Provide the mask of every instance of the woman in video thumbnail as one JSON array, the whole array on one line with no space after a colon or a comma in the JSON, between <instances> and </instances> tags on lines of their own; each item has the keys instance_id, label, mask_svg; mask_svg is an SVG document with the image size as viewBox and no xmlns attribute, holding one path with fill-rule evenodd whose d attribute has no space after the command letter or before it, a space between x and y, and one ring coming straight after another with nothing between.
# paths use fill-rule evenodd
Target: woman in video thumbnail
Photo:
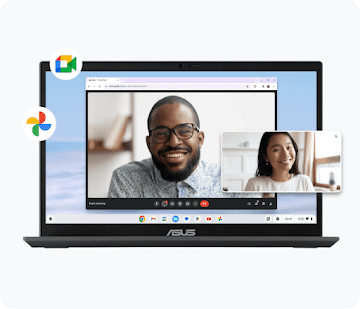
<instances>
[{"instance_id":1,"label":"woman in video thumbnail","mask_svg":"<svg viewBox=\"0 0 360 309\"><path fill-rule=\"evenodd\" d=\"M308 191L315 192L311 181L308 176L300 174L298 167L298 147L295 141L288 132L265 132L261 139L258 154L258 165L256 173L256 177L249 179L249 180L244 191L283 192L295 192Z\"/></svg>"}]
</instances>

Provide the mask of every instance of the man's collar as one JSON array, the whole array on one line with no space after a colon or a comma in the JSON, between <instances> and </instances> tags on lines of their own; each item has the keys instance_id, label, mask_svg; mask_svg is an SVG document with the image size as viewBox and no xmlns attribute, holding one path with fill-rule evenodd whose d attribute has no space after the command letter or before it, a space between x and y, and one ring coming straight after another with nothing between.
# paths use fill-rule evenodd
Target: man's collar
<instances>
[{"instance_id":1,"label":"man's collar","mask_svg":"<svg viewBox=\"0 0 360 309\"><path fill-rule=\"evenodd\" d=\"M204 179L204 176L203 163L200 159L198 165L196 168L190 176L186 179L183 181L186 183L196 191L199 191L201 188L201 181L199 180Z\"/></svg>"},{"instance_id":2,"label":"man's collar","mask_svg":"<svg viewBox=\"0 0 360 309\"><path fill-rule=\"evenodd\" d=\"M201 184L199 180L204 178L204 174L203 165L201 160L199 160L199 164L189 177L182 182L184 182L194 189L195 191L199 191L201 188ZM153 162L154 169L155 179L155 181L159 190L160 191L165 189L173 184L176 184L176 182L166 181L168 180L163 179L160 172Z\"/></svg>"}]
</instances>

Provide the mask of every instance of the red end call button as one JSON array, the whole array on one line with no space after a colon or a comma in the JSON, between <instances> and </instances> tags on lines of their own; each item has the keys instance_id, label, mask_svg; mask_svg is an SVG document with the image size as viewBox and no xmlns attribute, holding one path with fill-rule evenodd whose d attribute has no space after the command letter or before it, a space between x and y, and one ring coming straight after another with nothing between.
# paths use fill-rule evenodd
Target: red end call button
<instances>
[{"instance_id":1,"label":"red end call button","mask_svg":"<svg viewBox=\"0 0 360 309\"><path fill-rule=\"evenodd\" d=\"M208 207L209 206L209 202L206 200L204 200L200 202L200 206L203 207Z\"/></svg>"}]
</instances>

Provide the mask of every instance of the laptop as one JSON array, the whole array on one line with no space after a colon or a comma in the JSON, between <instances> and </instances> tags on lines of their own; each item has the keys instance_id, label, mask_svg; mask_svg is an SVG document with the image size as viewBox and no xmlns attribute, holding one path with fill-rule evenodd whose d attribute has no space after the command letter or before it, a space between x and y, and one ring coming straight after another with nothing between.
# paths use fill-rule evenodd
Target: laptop
<instances>
[{"instance_id":1,"label":"laptop","mask_svg":"<svg viewBox=\"0 0 360 309\"><path fill-rule=\"evenodd\" d=\"M249 165L256 164L256 160L242 161L234 154L221 161L221 133L225 131L311 131L322 130L322 62L83 62L82 71L73 80L59 80L50 70L50 62L41 62L40 67L40 106L46 107L55 115L57 124L55 133L47 140L40 143L40 237L23 237L31 247L59 248L80 247L134 247L138 246L207 247L330 247L338 241L339 237L322 237L322 193L261 194L253 193L232 193L221 187L221 168L235 174ZM228 185L239 180L229 179Z\"/></svg>"}]
</instances>

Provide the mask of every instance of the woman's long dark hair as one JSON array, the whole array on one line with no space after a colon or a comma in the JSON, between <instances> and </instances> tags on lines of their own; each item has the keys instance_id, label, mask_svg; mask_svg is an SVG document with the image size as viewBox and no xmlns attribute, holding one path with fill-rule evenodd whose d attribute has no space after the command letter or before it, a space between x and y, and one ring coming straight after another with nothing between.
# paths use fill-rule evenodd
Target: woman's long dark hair
<instances>
[{"instance_id":1,"label":"woman's long dark hair","mask_svg":"<svg viewBox=\"0 0 360 309\"><path fill-rule=\"evenodd\" d=\"M295 175L301 174L300 173L298 167L298 147L295 141L292 137L288 132L265 132L262 137L260 143L258 154L258 167L256 172L256 176L270 176L272 173L272 168L271 164L266 165L265 156L267 156L267 148L271 137L277 134L284 134L288 136L291 140L293 144L296 154L295 161L292 167L289 171L290 175L291 173Z\"/></svg>"}]
</instances>

